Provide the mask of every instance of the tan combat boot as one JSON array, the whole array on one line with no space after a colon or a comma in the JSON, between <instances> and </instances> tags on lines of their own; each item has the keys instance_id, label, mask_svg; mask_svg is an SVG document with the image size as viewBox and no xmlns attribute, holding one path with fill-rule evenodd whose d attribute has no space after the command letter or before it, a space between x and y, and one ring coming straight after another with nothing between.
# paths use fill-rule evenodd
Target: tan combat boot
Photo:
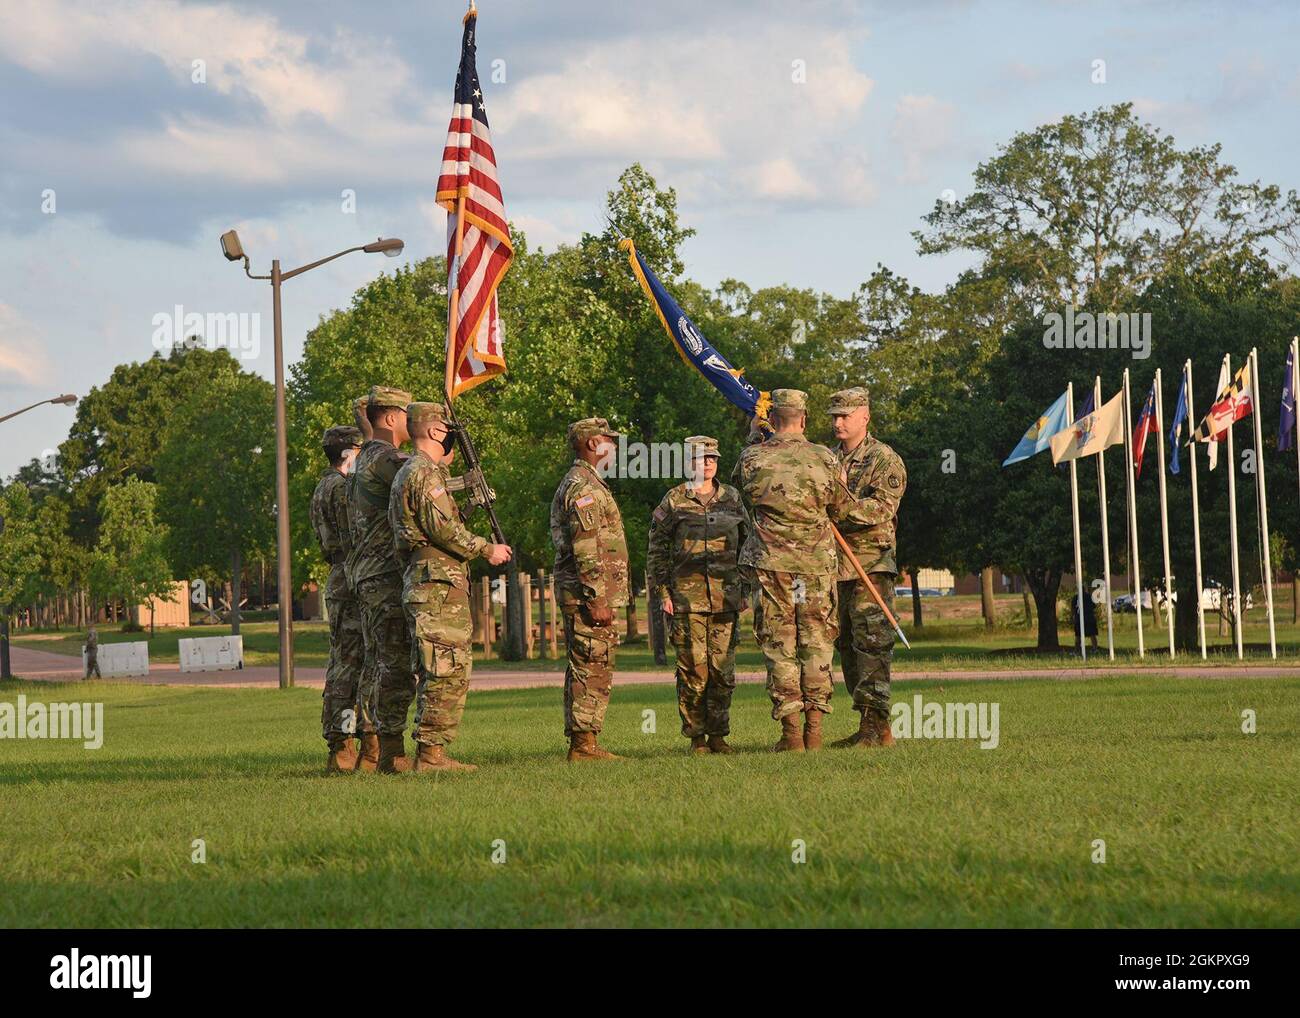
<instances>
[{"instance_id":1,"label":"tan combat boot","mask_svg":"<svg viewBox=\"0 0 1300 1018\"><path fill-rule=\"evenodd\" d=\"M591 732L574 732L570 737L570 746L567 756L568 762L608 760L618 760L622 758L606 750L598 744L596 734Z\"/></svg>"},{"instance_id":2,"label":"tan combat boot","mask_svg":"<svg viewBox=\"0 0 1300 1018\"><path fill-rule=\"evenodd\" d=\"M816 710L808 710L805 715L805 720L803 734L805 749L809 751L821 750L823 744L822 725L823 712Z\"/></svg>"},{"instance_id":3,"label":"tan combat boot","mask_svg":"<svg viewBox=\"0 0 1300 1018\"><path fill-rule=\"evenodd\" d=\"M700 735L691 738L690 753L700 755L708 754L710 751L707 745L707 736Z\"/></svg>"},{"instance_id":4,"label":"tan combat boot","mask_svg":"<svg viewBox=\"0 0 1300 1018\"><path fill-rule=\"evenodd\" d=\"M410 772L412 765L411 761L405 754L404 737L400 734L383 734L378 736L379 746L379 760L377 770L381 773L390 774Z\"/></svg>"},{"instance_id":5,"label":"tan combat boot","mask_svg":"<svg viewBox=\"0 0 1300 1018\"><path fill-rule=\"evenodd\" d=\"M360 757L354 740L347 738L338 742L331 747L326 767L326 773L349 773L355 771Z\"/></svg>"},{"instance_id":6,"label":"tan combat boot","mask_svg":"<svg viewBox=\"0 0 1300 1018\"><path fill-rule=\"evenodd\" d=\"M421 742L413 770L418 773L434 771L451 772L473 772L478 769L476 765L460 762L447 755L444 746L424 744Z\"/></svg>"},{"instance_id":7,"label":"tan combat boot","mask_svg":"<svg viewBox=\"0 0 1300 1018\"><path fill-rule=\"evenodd\" d=\"M369 773L376 771L380 757L380 746L377 734L373 733L363 733L360 737L360 752L356 770Z\"/></svg>"},{"instance_id":8,"label":"tan combat boot","mask_svg":"<svg viewBox=\"0 0 1300 1018\"><path fill-rule=\"evenodd\" d=\"M895 743L895 738L892 733L892 729L888 715L872 715L871 722L877 738L876 744L885 747L892 747Z\"/></svg>"},{"instance_id":9,"label":"tan combat boot","mask_svg":"<svg viewBox=\"0 0 1300 1018\"><path fill-rule=\"evenodd\" d=\"M800 720L797 712L781 717L782 735L781 740L777 742L773 748L773 752L803 752L805 748L803 736L800 729Z\"/></svg>"},{"instance_id":10,"label":"tan combat boot","mask_svg":"<svg viewBox=\"0 0 1300 1018\"><path fill-rule=\"evenodd\" d=\"M708 737L707 743L710 753L726 754L730 754L734 753L734 749L725 741L725 736L719 735L713 735Z\"/></svg>"}]
</instances>

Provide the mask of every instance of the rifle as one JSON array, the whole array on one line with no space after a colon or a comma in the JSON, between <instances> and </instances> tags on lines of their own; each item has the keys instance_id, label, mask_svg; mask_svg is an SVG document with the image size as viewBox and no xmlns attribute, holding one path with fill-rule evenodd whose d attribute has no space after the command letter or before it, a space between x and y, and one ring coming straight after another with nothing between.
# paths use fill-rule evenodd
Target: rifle
<instances>
[{"instance_id":1,"label":"rifle","mask_svg":"<svg viewBox=\"0 0 1300 1018\"><path fill-rule=\"evenodd\" d=\"M454 434L466 468L461 476L451 478L447 486L449 491L464 491L468 493L468 504L460 511L463 520L477 507L485 510L496 544L508 544L494 510L496 495L486 481L476 449L467 430L456 417L450 396L446 401L448 427Z\"/></svg>"}]
</instances>

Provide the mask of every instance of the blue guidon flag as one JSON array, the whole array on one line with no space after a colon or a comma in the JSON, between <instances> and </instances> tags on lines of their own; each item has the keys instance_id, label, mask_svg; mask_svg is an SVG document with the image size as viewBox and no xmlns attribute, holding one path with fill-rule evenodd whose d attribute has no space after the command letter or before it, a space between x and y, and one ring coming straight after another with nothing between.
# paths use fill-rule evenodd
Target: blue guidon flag
<instances>
[{"instance_id":1,"label":"blue guidon flag","mask_svg":"<svg viewBox=\"0 0 1300 1018\"><path fill-rule=\"evenodd\" d=\"M628 252L629 264L641 287L655 308L657 314L683 361L697 370L731 403L762 426L766 424L768 410L770 406L770 393L759 390L743 378L743 369L736 369L711 345L677 303L668 293L637 250L632 240L628 238L620 241L619 248Z\"/></svg>"}]
</instances>

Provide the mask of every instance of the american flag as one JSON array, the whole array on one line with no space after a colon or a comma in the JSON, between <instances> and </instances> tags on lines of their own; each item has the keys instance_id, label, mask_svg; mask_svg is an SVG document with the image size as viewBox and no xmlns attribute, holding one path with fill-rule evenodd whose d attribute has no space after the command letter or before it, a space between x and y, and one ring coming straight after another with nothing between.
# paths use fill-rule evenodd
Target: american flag
<instances>
[{"instance_id":1,"label":"american flag","mask_svg":"<svg viewBox=\"0 0 1300 1018\"><path fill-rule=\"evenodd\" d=\"M453 289L460 290L453 349L453 378L451 398L506 371L496 290L514 255L497 175L497 167L475 61L476 12L472 10L465 16L461 60L455 83L455 97L435 200L448 211L449 298ZM454 260L458 199L464 198L463 252L458 266Z\"/></svg>"}]
</instances>

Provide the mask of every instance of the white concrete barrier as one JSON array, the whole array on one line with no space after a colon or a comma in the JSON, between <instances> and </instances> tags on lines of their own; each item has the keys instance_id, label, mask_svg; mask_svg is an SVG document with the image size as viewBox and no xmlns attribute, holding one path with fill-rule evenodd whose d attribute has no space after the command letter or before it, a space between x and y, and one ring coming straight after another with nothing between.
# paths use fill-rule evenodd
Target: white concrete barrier
<instances>
[{"instance_id":1,"label":"white concrete barrier","mask_svg":"<svg viewBox=\"0 0 1300 1018\"><path fill-rule=\"evenodd\" d=\"M242 636L224 636L218 637L179 639L180 671L187 672L243 669L244 663Z\"/></svg>"},{"instance_id":2,"label":"white concrete barrier","mask_svg":"<svg viewBox=\"0 0 1300 1018\"><path fill-rule=\"evenodd\" d=\"M149 671L148 643L144 641L124 643L99 643L97 651L97 661L101 677L111 677L147 675ZM84 643L82 649L82 671L84 676L86 669L87 655Z\"/></svg>"}]
</instances>

